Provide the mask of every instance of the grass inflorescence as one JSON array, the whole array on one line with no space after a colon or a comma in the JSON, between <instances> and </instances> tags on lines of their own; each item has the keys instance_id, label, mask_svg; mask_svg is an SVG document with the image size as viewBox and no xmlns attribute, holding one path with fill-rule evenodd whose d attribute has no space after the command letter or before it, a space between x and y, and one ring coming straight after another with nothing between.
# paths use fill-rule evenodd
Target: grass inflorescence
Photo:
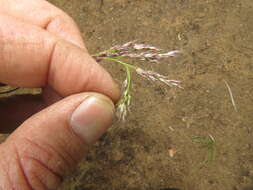
<instances>
[{"instance_id":1,"label":"grass inflorescence","mask_svg":"<svg viewBox=\"0 0 253 190\"><path fill-rule=\"evenodd\" d=\"M93 55L94 59L99 62L105 60L113 62L118 64L125 68L126 74L126 78L122 85L122 95L120 100L117 105L117 114L120 120L125 120L131 101L132 72L133 71L137 73L140 76L152 82L160 82L170 87L175 86L181 89L180 81L176 80L170 79L166 76L154 71L146 70L136 65L125 62L123 58L128 58L135 59L152 63L159 64L162 59L170 58L175 56L181 52L177 50L167 51L169 52L164 52L160 49L150 45L139 43L135 41L131 41L122 45L118 45L100 53Z\"/></svg>"}]
</instances>

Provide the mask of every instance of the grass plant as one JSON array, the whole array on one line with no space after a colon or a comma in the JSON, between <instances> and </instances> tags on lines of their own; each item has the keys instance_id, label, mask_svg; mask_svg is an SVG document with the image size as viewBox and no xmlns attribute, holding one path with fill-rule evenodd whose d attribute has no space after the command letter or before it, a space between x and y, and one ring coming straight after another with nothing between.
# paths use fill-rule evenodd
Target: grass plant
<instances>
[{"instance_id":1,"label":"grass plant","mask_svg":"<svg viewBox=\"0 0 253 190\"><path fill-rule=\"evenodd\" d=\"M122 84L122 95L120 100L117 105L117 115L120 120L125 121L131 102L132 72L136 72L140 76L152 82L160 82L168 86L175 86L181 89L180 81L176 80L170 79L166 76L154 71L146 70L134 64L130 64L124 61L124 58L128 58L143 61L149 62L150 63L159 64L162 59L170 58L176 56L181 51L175 50L165 52L151 45L140 43L135 42L137 41L131 41L122 45L118 45L100 53L93 55L93 58L98 62L105 60L113 62L120 65L125 68L126 78Z\"/></svg>"}]
</instances>

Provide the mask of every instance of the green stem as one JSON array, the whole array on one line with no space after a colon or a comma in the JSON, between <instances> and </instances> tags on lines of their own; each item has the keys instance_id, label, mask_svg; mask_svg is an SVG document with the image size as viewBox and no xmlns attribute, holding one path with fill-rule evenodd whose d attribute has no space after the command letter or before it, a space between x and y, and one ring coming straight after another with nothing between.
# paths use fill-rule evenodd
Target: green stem
<instances>
[{"instance_id":1,"label":"green stem","mask_svg":"<svg viewBox=\"0 0 253 190\"><path fill-rule=\"evenodd\" d=\"M131 71L130 73L129 67L125 66L127 75L127 82L128 80L127 85L128 83L126 90L127 94L129 94L131 86Z\"/></svg>"},{"instance_id":2,"label":"green stem","mask_svg":"<svg viewBox=\"0 0 253 190\"><path fill-rule=\"evenodd\" d=\"M101 53L97 53L90 56L94 57L99 56L100 56Z\"/></svg>"},{"instance_id":3,"label":"green stem","mask_svg":"<svg viewBox=\"0 0 253 190\"><path fill-rule=\"evenodd\" d=\"M126 70L127 80L127 84L125 92L123 93L124 95L120 101L120 102L123 101L125 105L126 104L129 105L130 103L131 95L130 95L132 79L132 74L130 70L130 69L134 69L135 70L139 68L137 67L132 65L121 61L116 58L107 57L103 57L102 59L115 62L120 64L124 66Z\"/></svg>"},{"instance_id":4,"label":"green stem","mask_svg":"<svg viewBox=\"0 0 253 190\"><path fill-rule=\"evenodd\" d=\"M130 68L135 70L139 67L136 67L132 65L121 61L117 59L107 57L103 57L102 59L116 62L120 64L126 66L124 67Z\"/></svg>"},{"instance_id":5,"label":"green stem","mask_svg":"<svg viewBox=\"0 0 253 190\"><path fill-rule=\"evenodd\" d=\"M100 56L102 54L106 52L107 53L113 53L117 51L114 49L108 49L108 50L101 52L91 55L92 57L96 56Z\"/></svg>"}]
</instances>

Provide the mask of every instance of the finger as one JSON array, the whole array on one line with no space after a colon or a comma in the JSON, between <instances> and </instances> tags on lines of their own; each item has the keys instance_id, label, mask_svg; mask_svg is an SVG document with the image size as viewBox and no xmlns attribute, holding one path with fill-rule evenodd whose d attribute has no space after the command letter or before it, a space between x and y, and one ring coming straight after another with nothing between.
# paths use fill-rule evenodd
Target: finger
<instances>
[{"instance_id":1,"label":"finger","mask_svg":"<svg viewBox=\"0 0 253 190\"><path fill-rule=\"evenodd\" d=\"M61 96L68 96L68 95L85 91L92 91L102 93L110 97L116 102L119 97L119 90L108 73L89 56L86 52L74 45L63 40L60 40L53 35L35 26L20 21L12 17L4 15L0 15L0 82L22 87L42 87L48 84L54 88Z\"/></svg>"},{"instance_id":2,"label":"finger","mask_svg":"<svg viewBox=\"0 0 253 190\"><path fill-rule=\"evenodd\" d=\"M44 0L0 0L0 13L7 14L13 16L22 20L38 26L49 31L50 32L67 41L71 42L80 47L85 48L80 32L77 26L71 17L58 8L54 6L48 2Z\"/></svg>"},{"instance_id":3,"label":"finger","mask_svg":"<svg viewBox=\"0 0 253 190\"><path fill-rule=\"evenodd\" d=\"M74 166L81 160L89 145L93 143L104 133L111 123L114 113L114 107L109 98L98 94L90 93L85 93L74 95L62 100L35 115L20 126L0 147L0 185L1 189L56 189L63 177L71 171Z\"/></svg>"}]
</instances>

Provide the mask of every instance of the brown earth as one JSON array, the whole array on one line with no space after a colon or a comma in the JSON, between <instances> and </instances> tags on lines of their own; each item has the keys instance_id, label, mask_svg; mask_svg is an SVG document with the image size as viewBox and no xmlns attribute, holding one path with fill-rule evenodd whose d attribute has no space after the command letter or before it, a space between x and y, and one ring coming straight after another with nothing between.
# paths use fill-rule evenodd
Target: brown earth
<instances>
[{"instance_id":1,"label":"brown earth","mask_svg":"<svg viewBox=\"0 0 253 190\"><path fill-rule=\"evenodd\" d=\"M184 89L169 88L159 84L153 84L134 75L134 83L132 93L133 99L130 114L125 123L115 123L113 127L90 151L88 155L79 166L78 170L69 177L60 189L67 190L173 190L173 188L180 190L253 190L253 184L253 57L253 0L247 0L103 0L51 0L51 2L66 11L76 20L84 36L87 47L91 53L99 52L112 46L136 39L165 49L180 49L185 53L177 58L169 60L170 64L150 65L146 63L136 63L147 69L152 69L168 75L173 79L181 80ZM107 63L103 64L119 84L124 78L124 72L117 66ZM232 91L238 111L234 110L229 93L224 81L228 83ZM198 137L211 141L210 135L215 139L215 143L209 144L195 142L193 138ZM171 158L170 150L177 150Z\"/></svg>"}]
</instances>

